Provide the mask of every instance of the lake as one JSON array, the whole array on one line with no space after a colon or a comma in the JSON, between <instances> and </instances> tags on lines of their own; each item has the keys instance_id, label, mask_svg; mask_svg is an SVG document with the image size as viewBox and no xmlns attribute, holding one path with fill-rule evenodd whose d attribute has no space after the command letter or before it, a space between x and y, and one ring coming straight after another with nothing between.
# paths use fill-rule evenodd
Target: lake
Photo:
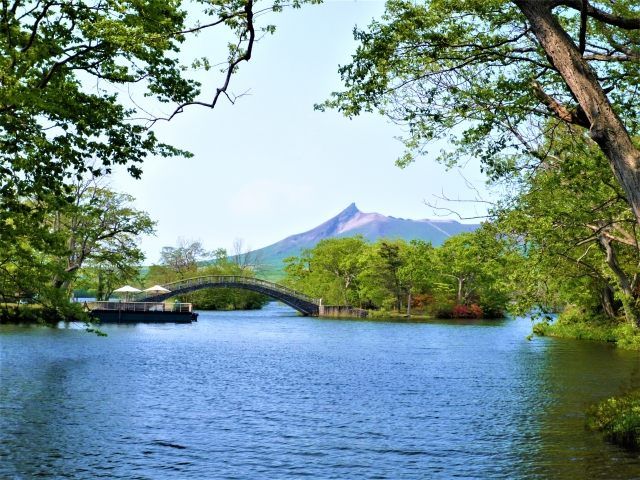
<instances>
[{"instance_id":1,"label":"lake","mask_svg":"<svg viewBox=\"0 0 640 480\"><path fill-rule=\"evenodd\" d=\"M630 479L640 477L640 457L604 442L599 435L584 429L584 410L594 402L640 384L640 355L593 343L543 338L525 339L532 329L529 319L411 323L333 320L300 317L289 308L275 302L258 312L201 312L197 324L113 325L102 327L109 337L97 337L72 324L56 328L0 326L0 478L218 479L295 478L375 479L388 478Z\"/></svg>"}]
</instances>

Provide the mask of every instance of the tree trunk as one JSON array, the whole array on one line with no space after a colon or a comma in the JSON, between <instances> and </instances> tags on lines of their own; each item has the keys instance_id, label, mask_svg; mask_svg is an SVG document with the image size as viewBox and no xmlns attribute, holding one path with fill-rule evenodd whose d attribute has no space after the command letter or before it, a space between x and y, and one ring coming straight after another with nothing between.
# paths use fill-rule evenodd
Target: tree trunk
<instances>
[{"instance_id":1,"label":"tree trunk","mask_svg":"<svg viewBox=\"0 0 640 480\"><path fill-rule=\"evenodd\" d=\"M97 282L96 299L97 301L108 300L108 298L105 298L105 287L103 282L103 278L102 274L100 270L98 270L97 277Z\"/></svg>"},{"instance_id":2,"label":"tree trunk","mask_svg":"<svg viewBox=\"0 0 640 480\"><path fill-rule=\"evenodd\" d=\"M600 234L598 238L600 244L606 255L606 262L614 275L623 294L622 301L626 319L630 323L637 327L640 326L640 317L637 310L636 303L637 298L633 290L631 282L626 274L619 265L615 251L611 244L612 240Z\"/></svg>"},{"instance_id":3,"label":"tree trunk","mask_svg":"<svg viewBox=\"0 0 640 480\"><path fill-rule=\"evenodd\" d=\"M602 309L605 315L610 318L614 319L616 316L617 310L615 306L614 293L610 285L606 284L600 291L601 303Z\"/></svg>"},{"instance_id":4,"label":"tree trunk","mask_svg":"<svg viewBox=\"0 0 640 480\"><path fill-rule=\"evenodd\" d=\"M457 304L462 305L463 301L463 288L464 278L459 276L458 281L457 301Z\"/></svg>"},{"instance_id":5,"label":"tree trunk","mask_svg":"<svg viewBox=\"0 0 640 480\"><path fill-rule=\"evenodd\" d=\"M410 319L411 314L411 310L412 296L411 291L409 290L407 298L407 317L409 317Z\"/></svg>"},{"instance_id":6,"label":"tree trunk","mask_svg":"<svg viewBox=\"0 0 640 480\"><path fill-rule=\"evenodd\" d=\"M625 192L637 221L640 226L640 151L634 146L628 133L621 120L614 111L593 70L585 60L573 41L564 30L552 12L548 4L539 0L513 0L515 5L520 9L527 19L534 34L584 112L590 124L590 135L607 157L615 175Z\"/></svg>"}]
</instances>

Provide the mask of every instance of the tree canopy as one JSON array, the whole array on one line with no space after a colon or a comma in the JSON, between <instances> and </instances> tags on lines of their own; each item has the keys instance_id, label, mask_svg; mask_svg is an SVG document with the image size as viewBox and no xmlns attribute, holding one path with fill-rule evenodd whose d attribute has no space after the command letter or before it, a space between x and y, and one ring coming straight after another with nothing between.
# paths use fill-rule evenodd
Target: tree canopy
<instances>
[{"instance_id":1,"label":"tree canopy","mask_svg":"<svg viewBox=\"0 0 640 480\"><path fill-rule=\"evenodd\" d=\"M408 128L407 153L398 161L403 166L417 153L424 154L431 140L446 138L454 148L441 152L440 159L450 163L467 156L479 156L492 177L538 167L553 146L553 135L559 124L571 125L575 142L595 142L609 163L628 200L637 222L640 218L640 151L632 139L638 132L637 86L640 72L640 13L635 2L628 0L613 2L582 0L429 0L419 3L402 0L388 0L383 19L354 34L359 45L351 63L339 69L346 88L319 108L334 107L351 117L365 111L379 111Z\"/></svg>"},{"instance_id":2,"label":"tree canopy","mask_svg":"<svg viewBox=\"0 0 640 480\"><path fill-rule=\"evenodd\" d=\"M255 15L283 8L279 0L262 5L254 0L209 1L205 0L125 0L57 2L59 1L25 1L2 1L0 11L0 198L5 206L11 206L22 197L36 195L39 199L50 193L57 195L63 193L66 180L89 171L96 175L107 172L115 165L125 165L135 178L141 174L141 162L150 155L183 155L187 153L159 141L150 127L158 120L168 120L192 104L214 108L221 96L227 95L231 77L241 63L250 60L254 43L261 32L273 32L273 25L259 25ZM201 85L192 75L194 68L211 70L210 59L189 59L179 53L186 39L212 28L226 28L230 42L227 60L217 87ZM168 107L168 114L156 115L147 103L151 100ZM219 55L219 48L212 48L212 54Z\"/></svg>"},{"instance_id":3,"label":"tree canopy","mask_svg":"<svg viewBox=\"0 0 640 480\"><path fill-rule=\"evenodd\" d=\"M502 316L510 302L508 275L512 262L520 254L511 247L511 242L499 237L492 226L487 225L475 232L456 235L437 248L426 242L383 239L369 244L361 237L334 238L322 240L314 248L304 251L300 257L292 257L285 260L285 283L312 296L323 299L325 305L348 305L411 314L412 307L440 316Z\"/></svg>"}]
</instances>

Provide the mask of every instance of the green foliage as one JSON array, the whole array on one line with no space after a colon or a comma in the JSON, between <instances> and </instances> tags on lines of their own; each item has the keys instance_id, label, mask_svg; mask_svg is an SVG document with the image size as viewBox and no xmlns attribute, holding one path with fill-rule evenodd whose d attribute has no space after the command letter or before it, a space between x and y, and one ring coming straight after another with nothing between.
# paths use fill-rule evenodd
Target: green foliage
<instances>
[{"instance_id":1,"label":"green foliage","mask_svg":"<svg viewBox=\"0 0 640 480\"><path fill-rule=\"evenodd\" d=\"M592 407L587 414L587 425L590 429L602 432L606 439L616 444L632 450L636 450L640 449L640 390L634 390L625 394L607 399Z\"/></svg>"},{"instance_id":2,"label":"green foliage","mask_svg":"<svg viewBox=\"0 0 640 480\"><path fill-rule=\"evenodd\" d=\"M305 293L322 299L325 304L347 305L398 312L406 309L406 314L411 314L411 308L451 316L456 306L463 306L475 316L502 316L509 299L509 285L506 278L513 257L519 257L519 253L513 251L507 241L499 238L496 231L487 225L478 231L453 237L437 248L423 241L381 240L372 244L367 243L360 237L329 239L319 243L317 247L304 252L301 257L292 257L286 260L286 284Z\"/></svg>"},{"instance_id":3,"label":"green foliage","mask_svg":"<svg viewBox=\"0 0 640 480\"><path fill-rule=\"evenodd\" d=\"M185 27L186 14L177 2L151 1L142 3L127 1L106 2L98 8L87 2L64 3L47 1L34 4L15 3L12 9L6 3L1 11L3 27L0 31L1 68L3 79L0 89L0 179L0 201L12 210L25 197L41 200L50 195L70 194L67 179L90 172L109 171L113 165L127 165L133 177L140 176L139 163L149 155L175 155L184 153L157 140L154 134L140 122L130 121L140 113L123 103L115 87L140 82L160 101L182 102L192 100L198 92L198 85L184 77L175 54L184 37L175 33ZM101 88L94 88L98 79Z\"/></svg>"},{"instance_id":4,"label":"green foliage","mask_svg":"<svg viewBox=\"0 0 640 480\"><path fill-rule=\"evenodd\" d=\"M113 0L96 5L92 2L15 2L1 7L0 53L0 186L0 199L3 204L12 204L25 196L57 195L65 192L67 179L90 172L109 172L113 165L126 165L134 178L141 174L140 163L150 155L171 156L189 154L157 140L149 125L160 119L148 113L160 104L167 104L178 113L186 106L196 103L213 107L215 102L201 101L202 86L191 77L192 63L198 68L218 63L203 58L194 62L178 54L187 38L215 27L228 30L225 42L235 37L229 44L228 65L223 69L222 86L216 98L226 90L231 74L237 70L240 62L249 60L256 34L273 31L273 26L261 26L255 23L253 10L258 2L247 3L241 0L206 1L202 0ZM276 1L258 8L268 10L279 10L282 2ZM143 105L143 98L153 99L153 105Z\"/></svg>"},{"instance_id":5,"label":"green foliage","mask_svg":"<svg viewBox=\"0 0 640 480\"><path fill-rule=\"evenodd\" d=\"M75 276L76 272L85 266L90 266L98 280L98 289L106 298L110 292L105 282L113 283L114 280L133 278L137 273L138 266L145 257L139 246L139 237L153 233L155 224L145 212L138 211L132 207L134 197L104 188L91 182L77 184L74 203L66 205L51 216L48 222L52 231L60 233L66 239L66 256L59 258L60 270L64 270L65 278L59 278L55 280L56 285L62 288L68 286Z\"/></svg>"},{"instance_id":6,"label":"green foliage","mask_svg":"<svg viewBox=\"0 0 640 480\"><path fill-rule=\"evenodd\" d=\"M184 301L192 302L195 308L201 310L254 310L261 309L264 305L270 301L269 297L258 293L239 289L213 289L203 290L187 295L180 297Z\"/></svg>"},{"instance_id":7,"label":"green foliage","mask_svg":"<svg viewBox=\"0 0 640 480\"><path fill-rule=\"evenodd\" d=\"M154 223L145 212L138 211L131 207L133 197L101 187L93 182L79 182L75 185L73 201L57 203L57 209L36 216L24 222L20 221L10 222L8 230L3 232L3 239L8 241L4 249L0 249L0 301L7 303L22 299L29 299L55 311L65 311L72 290L76 282L79 287L94 290L99 297L107 297L118 281L134 278L137 274L138 266L144 257L139 247L139 236L153 232ZM34 231L29 228L37 218L38 224ZM29 203L25 202L25 212L31 211Z\"/></svg>"},{"instance_id":8,"label":"green foliage","mask_svg":"<svg viewBox=\"0 0 640 480\"><path fill-rule=\"evenodd\" d=\"M555 321L544 320L535 324L533 328L534 333L541 336L549 336L563 338L570 338L602 342L613 343L619 348L634 350L640 350L640 333L638 329L626 322L614 319L576 307L569 307L559 315Z\"/></svg>"},{"instance_id":9,"label":"green foliage","mask_svg":"<svg viewBox=\"0 0 640 480\"><path fill-rule=\"evenodd\" d=\"M361 236L347 238L327 239L320 241L313 249L307 250L299 257L291 257L284 260L286 277L284 283L315 298L323 298L323 303L337 305L360 304L358 285L358 280L363 268L361 257L366 252L368 245Z\"/></svg>"},{"instance_id":10,"label":"green foliage","mask_svg":"<svg viewBox=\"0 0 640 480\"><path fill-rule=\"evenodd\" d=\"M356 29L354 33L358 46L350 64L339 68L345 89L317 108L335 108L350 117L365 112L379 112L407 128L406 152L397 162L404 167L417 155L425 155L430 143L437 139L447 140L449 147L438 156L440 160L449 165L470 156L481 159L489 174L497 178L538 162L537 143L542 133L554 131L547 119L563 120L544 103L550 98L574 112L574 99L567 85L531 31L531 26L515 2L507 0L426 0L422 2L388 0L382 20L374 20L366 29ZM630 60L629 54L640 42L637 30L620 28L591 16L589 22L588 43L584 58L600 79L614 87L609 97L631 134L636 134L640 118L635 99L635 89L640 77L640 63ZM580 8L565 3L565 8L555 8L552 14L571 38L577 39L580 28ZM632 0L618 2L589 1L590 7L621 15L637 16ZM514 151L528 153L519 157L511 156Z\"/></svg>"},{"instance_id":11,"label":"green foliage","mask_svg":"<svg viewBox=\"0 0 640 480\"><path fill-rule=\"evenodd\" d=\"M180 240L178 247L166 247L162 249L161 260L162 264L150 266L146 275L142 282L146 285L165 284L184 279L210 275L227 275L254 276L253 270L246 268L236 261L230 260L225 249L218 249L213 252L207 252L202 246L200 242ZM261 309L270 299L262 294L244 290L220 288L212 288L194 292L178 297L180 301L193 303L194 308L204 310L234 310ZM198 266L204 260L211 261L207 265Z\"/></svg>"},{"instance_id":12,"label":"green foliage","mask_svg":"<svg viewBox=\"0 0 640 480\"><path fill-rule=\"evenodd\" d=\"M510 300L508 276L513 264L519 260L519 256L505 239L501 238L495 228L489 224L484 224L482 228L475 232L456 235L445 242L440 248L436 249L437 283L434 291L441 297L445 296L439 301L448 307L454 299L453 305L479 306L487 317L502 316L505 307Z\"/></svg>"},{"instance_id":13,"label":"green foliage","mask_svg":"<svg viewBox=\"0 0 640 480\"><path fill-rule=\"evenodd\" d=\"M614 318L624 314L630 323L636 323L638 316L639 294L638 257L639 253L636 223L625 197L603 155L595 146L573 141L572 132L559 129L548 146L550 152L541 168L522 176L521 188L501 209L496 211L498 230L521 244L523 256L512 273L516 301L513 311L521 315L534 308L553 310L569 304Z\"/></svg>"},{"instance_id":14,"label":"green foliage","mask_svg":"<svg viewBox=\"0 0 640 480\"><path fill-rule=\"evenodd\" d=\"M86 323L90 320L79 304L74 304L66 301L48 305L38 304L10 304L6 303L0 304L0 324L4 323L21 324L37 324L53 326L60 322L65 322L72 321Z\"/></svg>"}]
</instances>

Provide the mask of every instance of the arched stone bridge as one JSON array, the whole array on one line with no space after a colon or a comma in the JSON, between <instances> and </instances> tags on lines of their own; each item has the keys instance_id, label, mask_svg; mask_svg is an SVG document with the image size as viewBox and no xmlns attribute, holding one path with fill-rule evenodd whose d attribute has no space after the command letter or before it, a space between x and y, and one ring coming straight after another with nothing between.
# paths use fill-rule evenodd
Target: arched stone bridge
<instances>
[{"instance_id":1,"label":"arched stone bridge","mask_svg":"<svg viewBox=\"0 0 640 480\"><path fill-rule=\"evenodd\" d=\"M162 285L166 289L170 290L170 293L148 294L142 294L136 298L136 301L145 302L160 302L172 297L207 288L236 288L258 292L280 301L290 306L306 316L318 316L320 309L320 300L312 298L302 293L279 284L260 279L242 276L219 276L213 275L187 279Z\"/></svg>"}]
</instances>

